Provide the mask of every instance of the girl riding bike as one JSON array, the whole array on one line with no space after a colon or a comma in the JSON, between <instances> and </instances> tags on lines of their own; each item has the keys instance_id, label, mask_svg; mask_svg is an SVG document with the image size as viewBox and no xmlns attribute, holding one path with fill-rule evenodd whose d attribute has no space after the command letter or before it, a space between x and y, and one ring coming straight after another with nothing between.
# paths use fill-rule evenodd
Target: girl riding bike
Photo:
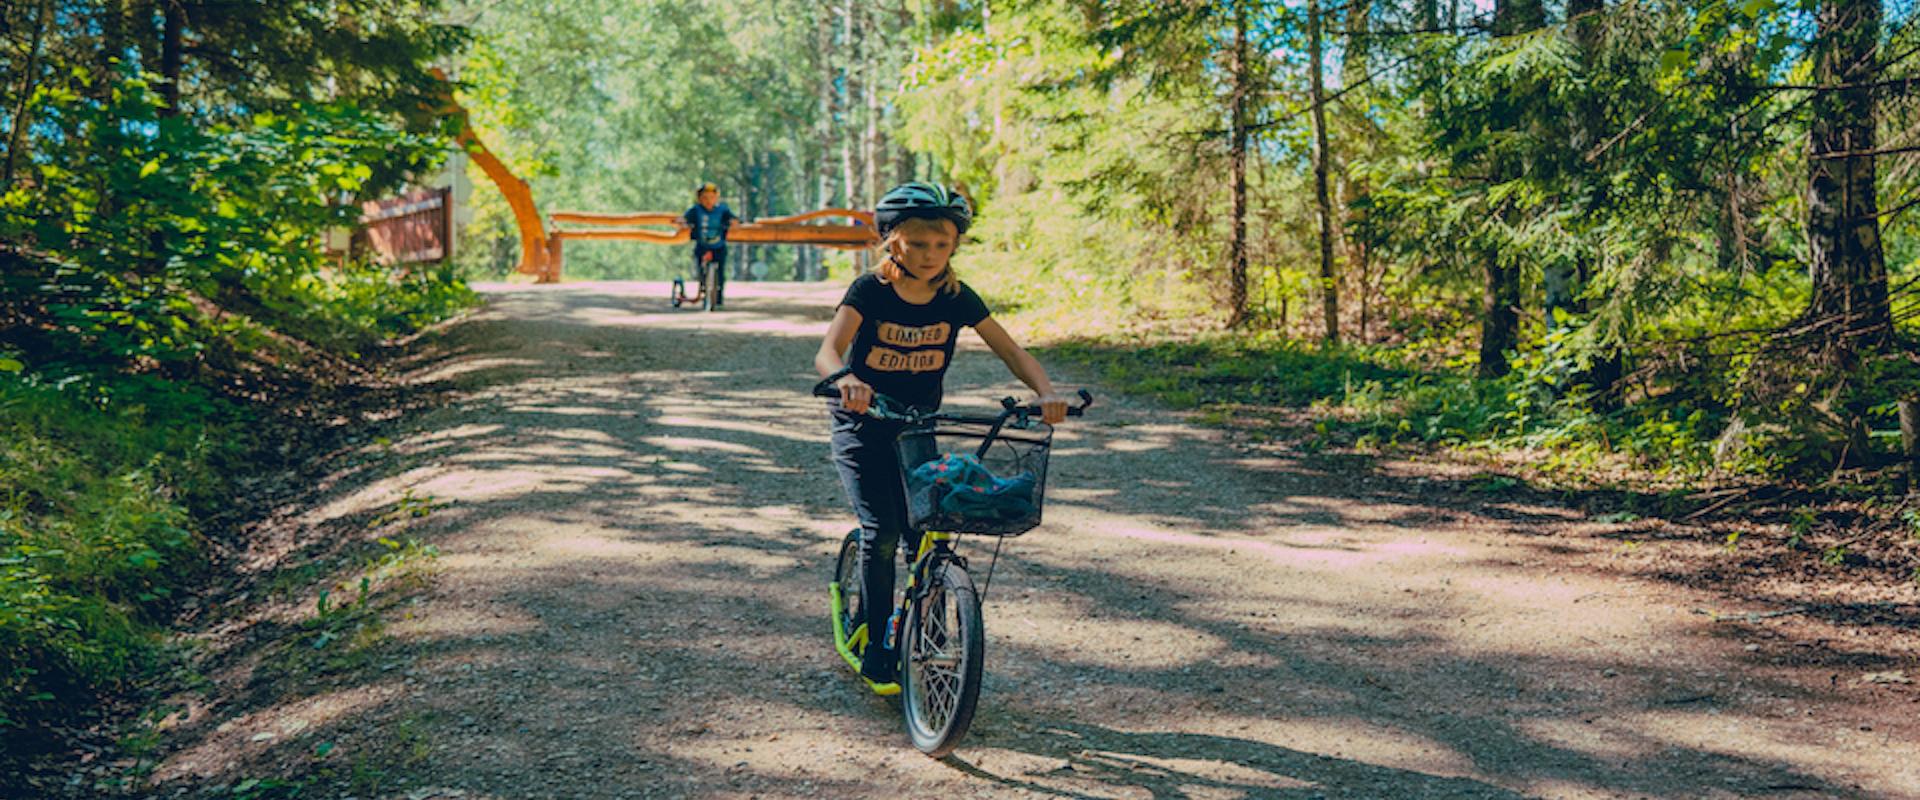
<instances>
[{"instance_id":1,"label":"girl riding bike","mask_svg":"<svg viewBox=\"0 0 1920 800\"><path fill-rule=\"evenodd\" d=\"M884 258L872 272L854 279L840 303L815 360L816 371L840 390L840 399L831 402L833 459L860 524L861 609L854 613L871 633L886 630L895 580L895 552L909 522L895 441L904 423L865 415L877 391L918 411L932 412L941 406L944 379L962 327L972 327L1010 371L1037 394L1043 422L1053 426L1066 418L1067 401L1056 395L1044 368L993 319L983 300L957 277L949 261L973 217L966 198L938 184L911 182L885 193L874 212ZM861 658L861 674L876 694L897 694L897 661L890 653ZM885 646L883 637L871 634L868 649Z\"/></svg>"}]
</instances>

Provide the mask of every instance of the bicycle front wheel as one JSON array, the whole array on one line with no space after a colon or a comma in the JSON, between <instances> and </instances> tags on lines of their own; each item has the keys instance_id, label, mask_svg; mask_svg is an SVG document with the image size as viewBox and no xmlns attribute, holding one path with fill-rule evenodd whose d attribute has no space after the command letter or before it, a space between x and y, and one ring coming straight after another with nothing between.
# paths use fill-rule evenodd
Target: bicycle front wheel
<instances>
[{"instance_id":1,"label":"bicycle front wheel","mask_svg":"<svg viewBox=\"0 0 1920 800\"><path fill-rule=\"evenodd\" d=\"M710 312L715 310L715 302L718 290L719 266L710 262L705 266L703 280L703 310Z\"/></svg>"},{"instance_id":2,"label":"bicycle front wheel","mask_svg":"<svg viewBox=\"0 0 1920 800\"><path fill-rule=\"evenodd\" d=\"M954 751L971 724L983 677L984 633L977 591L967 572L955 563L942 563L932 572L925 596L911 605L905 627L906 647L902 673L903 709L909 734L918 749L936 759Z\"/></svg>"}]
</instances>

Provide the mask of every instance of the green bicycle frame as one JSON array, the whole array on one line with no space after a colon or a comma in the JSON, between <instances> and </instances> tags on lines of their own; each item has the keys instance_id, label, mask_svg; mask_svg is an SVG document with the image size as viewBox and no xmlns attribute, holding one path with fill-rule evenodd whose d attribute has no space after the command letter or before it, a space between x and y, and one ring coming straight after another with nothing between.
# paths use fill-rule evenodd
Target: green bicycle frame
<instances>
[{"instance_id":1,"label":"green bicycle frame","mask_svg":"<svg viewBox=\"0 0 1920 800\"><path fill-rule=\"evenodd\" d=\"M956 538L954 534L929 531L922 534L915 562L910 566L907 583L898 606L904 620L908 605L914 597L914 593L936 558L952 558L951 549L944 544ZM846 663L857 671L860 667L860 659L855 653L855 644L870 641L870 634L864 622L850 632L844 629L845 601L841 585L837 581L830 584L830 596L831 618L836 649Z\"/></svg>"}]
</instances>

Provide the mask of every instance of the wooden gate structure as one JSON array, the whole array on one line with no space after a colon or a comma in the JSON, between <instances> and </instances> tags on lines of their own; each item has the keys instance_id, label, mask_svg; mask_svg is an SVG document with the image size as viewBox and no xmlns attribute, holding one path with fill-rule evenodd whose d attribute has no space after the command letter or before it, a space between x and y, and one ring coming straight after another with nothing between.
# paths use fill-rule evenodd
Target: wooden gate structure
<instances>
[{"instance_id":1,"label":"wooden gate structure","mask_svg":"<svg viewBox=\"0 0 1920 800\"><path fill-rule=\"evenodd\" d=\"M443 261L452 254L452 193L450 189L425 189L391 198L362 203L362 226L353 239L350 252L370 252L378 264L416 264Z\"/></svg>"},{"instance_id":2,"label":"wooden gate structure","mask_svg":"<svg viewBox=\"0 0 1920 800\"><path fill-rule=\"evenodd\" d=\"M521 258L516 271L533 276L541 283L559 282L564 262L563 243L568 240L619 240L661 244L682 244L690 241L690 231L675 212L606 213L584 212L554 212L548 225L540 217L528 184L516 176L488 150L470 126L468 113L453 97L450 83L444 99L447 114L457 117L460 132L456 140L502 193L514 215L521 243ZM726 241L747 244L797 244L849 250L868 249L878 243L871 212L835 208L735 224L727 231ZM851 224L818 224L817 219L847 218ZM434 75L445 82L445 73L434 69Z\"/></svg>"},{"instance_id":3,"label":"wooden gate structure","mask_svg":"<svg viewBox=\"0 0 1920 800\"><path fill-rule=\"evenodd\" d=\"M782 217L767 218L731 225L726 234L726 242L748 244L796 244L848 250L869 249L877 243L871 212L835 208ZM570 240L616 240L663 244L683 244L690 241L690 229L682 222L680 214L669 212L645 212L622 214L583 212L555 212L549 217L556 227L549 228L547 265L552 277L540 276L542 282L557 280L564 263L564 242ZM846 218L853 224L809 224L813 219Z\"/></svg>"}]
</instances>

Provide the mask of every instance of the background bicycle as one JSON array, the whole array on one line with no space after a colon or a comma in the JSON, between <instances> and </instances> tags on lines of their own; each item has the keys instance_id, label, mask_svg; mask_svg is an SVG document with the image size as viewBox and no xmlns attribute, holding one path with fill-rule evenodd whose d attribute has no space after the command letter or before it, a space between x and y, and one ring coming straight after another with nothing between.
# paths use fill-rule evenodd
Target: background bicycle
<instances>
[{"instance_id":1,"label":"background bicycle","mask_svg":"<svg viewBox=\"0 0 1920 800\"><path fill-rule=\"evenodd\" d=\"M686 284L684 280L677 277L673 279L670 298L672 307L677 308L688 302L698 303L703 311L713 311L717 308L714 300L717 296L717 286L719 278L719 267L710 253L704 254L700 262L695 289L698 293L689 299L685 292Z\"/></svg>"}]
</instances>

